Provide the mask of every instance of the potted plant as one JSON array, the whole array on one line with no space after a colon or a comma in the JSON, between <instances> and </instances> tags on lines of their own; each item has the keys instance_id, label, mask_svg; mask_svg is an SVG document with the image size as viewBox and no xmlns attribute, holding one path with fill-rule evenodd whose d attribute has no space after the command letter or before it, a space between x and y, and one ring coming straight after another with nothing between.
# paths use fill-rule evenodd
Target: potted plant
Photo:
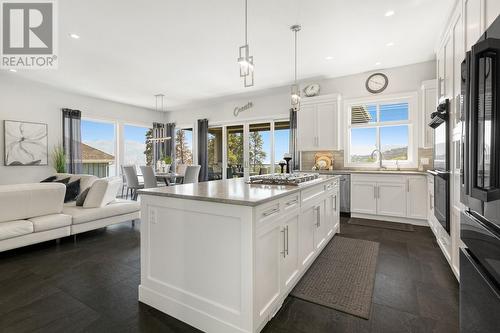
<instances>
[{"instance_id":1,"label":"potted plant","mask_svg":"<svg viewBox=\"0 0 500 333\"><path fill-rule=\"evenodd\" d=\"M171 156L163 156L165 157L161 158L162 170L163 168L162 172L167 173L170 171L171 163L172 165L172 160Z\"/></svg>"},{"instance_id":2,"label":"potted plant","mask_svg":"<svg viewBox=\"0 0 500 333\"><path fill-rule=\"evenodd\" d=\"M55 146L53 151L52 156L53 165L57 173L66 173L66 155L62 146L58 145L59 146Z\"/></svg>"}]
</instances>

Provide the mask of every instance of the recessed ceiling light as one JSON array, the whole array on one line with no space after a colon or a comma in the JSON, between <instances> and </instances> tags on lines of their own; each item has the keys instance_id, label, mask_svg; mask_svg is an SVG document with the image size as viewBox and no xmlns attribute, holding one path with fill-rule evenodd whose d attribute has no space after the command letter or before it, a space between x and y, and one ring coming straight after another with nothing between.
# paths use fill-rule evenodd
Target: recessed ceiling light
<instances>
[{"instance_id":1,"label":"recessed ceiling light","mask_svg":"<svg viewBox=\"0 0 500 333\"><path fill-rule=\"evenodd\" d=\"M327 56L326 55L325 60L332 60L333 58L333 56Z\"/></svg>"},{"instance_id":2,"label":"recessed ceiling light","mask_svg":"<svg viewBox=\"0 0 500 333\"><path fill-rule=\"evenodd\" d=\"M381 62L376 62L375 64L376 66L381 65Z\"/></svg>"},{"instance_id":3,"label":"recessed ceiling light","mask_svg":"<svg viewBox=\"0 0 500 333\"><path fill-rule=\"evenodd\" d=\"M80 36L79 35L74 33L70 33L69 36L70 37L74 39L80 39Z\"/></svg>"},{"instance_id":4,"label":"recessed ceiling light","mask_svg":"<svg viewBox=\"0 0 500 333\"><path fill-rule=\"evenodd\" d=\"M18 71L15 69L9 69L10 72L16 73Z\"/></svg>"},{"instance_id":5,"label":"recessed ceiling light","mask_svg":"<svg viewBox=\"0 0 500 333\"><path fill-rule=\"evenodd\" d=\"M391 47L395 45L395 43L394 42L390 42L386 44L387 47Z\"/></svg>"},{"instance_id":6,"label":"recessed ceiling light","mask_svg":"<svg viewBox=\"0 0 500 333\"><path fill-rule=\"evenodd\" d=\"M391 10L390 10L386 12L385 15L387 17L393 16L395 13L395 11Z\"/></svg>"}]
</instances>

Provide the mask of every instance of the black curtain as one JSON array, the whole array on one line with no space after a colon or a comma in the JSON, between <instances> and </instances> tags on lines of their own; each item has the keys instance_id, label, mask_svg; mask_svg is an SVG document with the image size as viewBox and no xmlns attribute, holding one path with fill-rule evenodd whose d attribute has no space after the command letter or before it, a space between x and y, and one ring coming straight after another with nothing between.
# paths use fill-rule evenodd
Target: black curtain
<instances>
[{"instance_id":1,"label":"black curtain","mask_svg":"<svg viewBox=\"0 0 500 333\"><path fill-rule=\"evenodd\" d=\"M67 173L76 174L82 173L82 164L81 141L81 111L68 109L62 109L63 121L63 148L66 155L67 165Z\"/></svg>"},{"instance_id":2,"label":"black curtain","mask_svg":"<svg viewBox=\"0 0 500 333\"><path fill-rule=\"evenodd\" d=\"M292 171L297 170L299 170L300 167L299 154L297 147L297 111L295 111L292 107L290 110L290 135L289 152L292 156L291 167L292 167Z\"/></svg>"},{"instance_id":3,"label":"black curtain","mask_svg":"<svg viewBox=\"0 0 500 333\"><path fill-rule=\"evenodd\" d=\"M199 177L200 182L208 181L208 119L200 119L197 121L198 127L197 135L198 137L197 141L198 143L198 163L201 167Z\"/></svg>"},{"instance_id":4,"label":"black curtain","mask_svg":"<svg viewBox=\"0 0 500 333\"><path fill-rule=\"evenodd\" d=\"M175 146L175 123L167 123L166 125L165 123L166 132L166 136L172 138L166 142L166 156L170 156L172 159L171 171L175 170L176 151Z\"/></svg>"},{"instance_id":5,"label":"black curtain","mask_svg":"<svg viewBox=\"0 0 500 333\"><path fill-rule=\"evenodd\" d=\"M155 140L152 141L153 151L153 167L156 168L156 162L167 155L166 152L166 148L167 144L168 143ZM153 139L162 138L166 137L166 131L165 124L161 123L153 123Z\"/></svg>"}]
</instances>

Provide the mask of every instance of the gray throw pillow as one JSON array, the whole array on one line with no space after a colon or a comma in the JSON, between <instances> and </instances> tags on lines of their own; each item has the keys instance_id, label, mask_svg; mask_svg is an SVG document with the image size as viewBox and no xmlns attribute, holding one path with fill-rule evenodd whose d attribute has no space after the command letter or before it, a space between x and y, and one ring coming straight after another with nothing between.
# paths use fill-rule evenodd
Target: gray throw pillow
<instances>
[{"instance_id":1,"label":"gray throw pillow","mask_svg":"<svg viewBox=\"0 0 500 333\"><path fill-rule=\"evenodd\" d=\"M88 193L89 193L90 187L89 187L82 191L76 198L76 206L83 206L84 203Z\"/></svg>"}]
</instances>

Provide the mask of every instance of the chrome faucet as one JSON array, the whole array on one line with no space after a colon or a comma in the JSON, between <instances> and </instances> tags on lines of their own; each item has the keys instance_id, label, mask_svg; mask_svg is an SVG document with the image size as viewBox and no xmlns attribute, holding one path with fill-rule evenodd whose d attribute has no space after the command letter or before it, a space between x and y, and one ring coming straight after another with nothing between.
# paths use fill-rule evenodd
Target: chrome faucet
<instances>
[{"instance_id":1,"label":"chrome faucet","mask_svg":"<svg viewBox=\"0 0 500 333\"><path fill-rule=\"evenodd\" d=\"M376 152L378 152L379 156L379 169L385 169L385 167L383 167L382 163L383 157L382 152L378 149L374 149L371 154L371 158L373 159Z\"/></svg>"}]
</instances>

